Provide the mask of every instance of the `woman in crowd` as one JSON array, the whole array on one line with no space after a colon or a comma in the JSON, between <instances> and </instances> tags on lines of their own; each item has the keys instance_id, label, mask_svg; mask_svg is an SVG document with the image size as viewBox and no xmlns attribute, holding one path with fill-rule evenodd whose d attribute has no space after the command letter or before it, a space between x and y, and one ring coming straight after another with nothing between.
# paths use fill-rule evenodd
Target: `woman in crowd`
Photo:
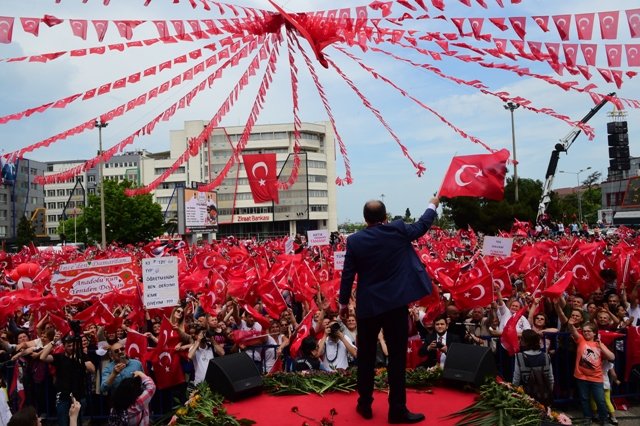
<instances>
[{"instance_id":1,"label":"woman in crowd","mask_svg":"<svg viewBox=\"0 0 640 426\"><path fill-rule=\"evenodd\" d=\"M156 390L156 386L152 379L140 371L133 372L133 377L129 377L123 380L113 393L113 407L110 413L109 420L109 424L121 424L131 426L148 426L150 417L149 412L149 403Z\"/></svg>"},{"instance_id":2,"label":"woman in crowd","mask_svg":"<svg viewBox=\"0 0 640 426\"><path fill-rule=\"evenodd\" d=\"M539 402L547 406L551 405L553 398L554 375L549 355L541 350L541 341L540 334L533 330L524 330L521 337L521 344L520 351L516 356L516 360L514 370L513 384L517 386L522 385L526 393L533 397Z\"/></svg>"},{"instance_id":3,"label":"woman in crowd","mask_svg":"<svg viewBox=\"0 0 640 426\"><path fill-rule=\"evenodd\" d=\"M599 340L595 323L587 323L582 326L582 334L580 334L575 326L577 322L577 318L570 318L568 321L568 329L577 345L577 349L574 373L577 388L584 419L588 420L592 418L593 414L589 400L592 396L598 408L599 424L606 425L608 411L605 403L602 364L603 360L607 360L613 362L615 358L613 353Z\"/></svg>"}]
</instances>

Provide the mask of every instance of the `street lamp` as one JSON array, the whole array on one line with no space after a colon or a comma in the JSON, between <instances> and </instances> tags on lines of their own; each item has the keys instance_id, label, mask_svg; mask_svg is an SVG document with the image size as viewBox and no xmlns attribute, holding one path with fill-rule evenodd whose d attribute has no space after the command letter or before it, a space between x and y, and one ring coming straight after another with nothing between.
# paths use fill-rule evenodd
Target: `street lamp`
<instances>
[{"instance_id":1,"label":"street lamp","mask_svg":"<svg viewBox=\"0 0 640 426\"><path fill-rule=\"evenodd\" d=\"M100 202L101 224L101 246L104 251L106 248L106 237L105 214L105 199L104 176L104 162L101 156L100 160L99 172L100 192ZM102 146L102 129L107 127L108 123L96 120L94 124L98 128L99 134L99 155L102 156L103 151Z\"/></svg>"},{"instance_id":2,"label":"street lamp","mask_svg":"<svg viewBox=\"0 0 640 426\"><path fill-rule=\"evenodd\" d=\"M578 204L578 211L579 221L581 224L583 219L582 214L582 210L581 193L580 188L581 186L580 181L580 177L579 177L581 173L591 169L591 166L590 166L576 172L564 171L560 170L559 173L571 174L575 174L577 179L577 188L578 194L577 193Z\"/></svg>"},{"instance_id":3,"label":"street lamp","mask_svg":"<svg viewBox=\"0 0 640 426\"><path fill-rule=\"evenodd\" d=\"M520 105L516 103L510 101L503 105L505 109L510 111L511 117L512 143L512 149L514 165L514 188L515 202L518 202L519 197L518 190L517 160L516 153L515 125L514 124L514 111L520 107Z\"/></svg>"}]
</instances>

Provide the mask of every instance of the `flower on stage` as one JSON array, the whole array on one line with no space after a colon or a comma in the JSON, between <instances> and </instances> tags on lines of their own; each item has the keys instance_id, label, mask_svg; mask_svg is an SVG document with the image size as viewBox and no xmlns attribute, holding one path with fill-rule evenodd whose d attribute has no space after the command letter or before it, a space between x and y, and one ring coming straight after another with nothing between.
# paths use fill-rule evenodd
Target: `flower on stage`
<instances>
[{"instance_id":1,"label":"flower on stage","mask_svg":"<svg viewBox=\"0 0 640 426\"><path fill-rule=\"evenodd\" d=\"M448 416L450 418L460 418L457 425L482 424L517 424L523 426L539 426L542 421L566 425L572 425L571 419L567 415L553 411L526 394L522 387L513 385L500 379L491 379L481 386L479 394L473 404Z\"/></svg>"}]
</instances>

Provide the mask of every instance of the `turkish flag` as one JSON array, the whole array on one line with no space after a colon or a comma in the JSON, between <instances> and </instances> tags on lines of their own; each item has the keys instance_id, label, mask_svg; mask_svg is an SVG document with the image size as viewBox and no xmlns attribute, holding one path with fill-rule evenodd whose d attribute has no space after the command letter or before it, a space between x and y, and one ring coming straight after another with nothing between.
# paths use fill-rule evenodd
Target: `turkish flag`
<instances>
[{"instance_id":1,"label":"turkish flag","mask_svg":"<svg viewBox=\"0 0 640 426\"><path fill-rule=\"evenodd\" d=\"M257 290L260 297L269 316L275 319L280 317L281 313L286 310L286 303L279 290L271 279L262 279L258 285Z\"/></svg>"},{"instance_id":2,"label":"turkish flag","mask_svg":"<svg viewBox=\"0 0 640 426\"><path fill-rule=\"evenodd\" d=\"M579 293L585 297L589 297L594 290L598 289L602 285L603 281L599 274L589 261L585 258L583 254L577 251L574 254L560 270L559 273L563 273L566 271L571 271L573 275L573 284Z\"/></svg>"},{"instance_id":3,"label":"turkish flag","mask_svg":"<svg viewBox=\"0 0 640 426\"><path fill-rule=\"evenodd\" d=\"M419 351L422 346L424 342L419 335L409 337L407 345L406 364L406 368L410 369L414 369L427 359L427 357L422 357L419 355Z\"/></svg>"},{"instance_id":4,"label":"turkish flag","mask_svg":"<svg viewBox=\"0 0 640 426\"><path fill-rule=\"evenodd\" d=\"M516 314L511 316L504 327L503 332L500 339L502 345L507 351L510 356L514 356L520 349L516 326L520 319L528 309L528 306L523 306Z\"/></svg>"},{"instance_id":5,"label":"turkish flag","mask_svg":"<svg viewBox=\"0 0 640 426\"><path fill-rule=\"evenodd\" d=\"M484 307L492 303L494 299L493 284L493 279L489 272L484 268L475 268L471 271L477 270L482 272L481 277L476 277L471 273L462 276L458 284L450 291L457 307L462 310L471 309L475 307Z\"/></svg>"},{"instance_id":6,"label":"turkish flag","mask_svg":"<svg viewBox=\"0 0 640 426\"><path fill-rule=\"evenodd\" d=\"M261 325L263 330L268 331L270 326L270 320L264 316L254 309L251 305L247 304L246 303L243 307L248 314L252 316L255 320L257 322Z\"/></svg>"},{"instance_id":7,"label":"turkish flag","mask_svg":"<svg viewBox=\"0 0 640 426\"><path fill-rule=\"evenodd\" d=\"M504 149L492 154L487 154L460 156L454 157L446 174L439 192L439 196L452 198L461 196L480 197L493 200L502 200L504 197L504 180L506 173L506 162L509 157L509 151Z\"/></svg>"},{"instance_id":8,"label":"turkish flag","mask_svg":"<svg viewBox=\"0 0 640 426\"><path fill-rule=\"evenodd\" d=\"M598 12L599 19L602 39L608 39L615 40L617 37L618 23L619 15L619 11L611 11L607 12Z\"/></svg>"},{"instance_id":9,"label":"turkish flag","mask_svg":"<svg viewBox=\"0 0 640 426\"><path fill-rule=\"evenodd\" d=\"M173 349L162 350L154 362L152 362L152 366L154 373L157 389L166 389L179 384L184 383L185 379L183 370L181 364L179 354Z\"/></svg>"},{"instance_id":10,"label":"turkish flag","mask_svg":"<svg viewBox=\"0 0 640 426\"><path fill-rule=\"evenodd\" d=\"M640 327L635 326L627 327L626 363L625 361L625 381L629 381L630 377L631 369L636 365L640 364Z\"/></svg>"},{"instance_id":11,"label":"turkish flag","mask_svg":"<svg viewBox=\"0 0 640 426\"><path fill-rule=\"evenodd\" d=\"M556 298L560 296L567 288L573 279L573 275L571 271L566 271L563 276L559 279L551 286L544 290L542 294L547 297L552 298Z\"/></svg>"},{"instance_id":12,"label":"turkish flag","mask_svg":"<svg viewBox=\"0 0 640 426\"><path fill-rule=\"evenodd\" d=\"M625 44L625 48L628 66L640 66L640 44ZM640 17L638 26L640 27ZM640 31L640 28L637 30Z\"/></svg>"},{"instance_id":13,"label":"turkish flag","mask_svg":"<svg viewBox=\"0 0 640 426\"><path fill-rule=\"evenodd\" d=\"M629 10L626 10L627 19L631 36L632 38L636 38L640 37L640 9L633 9Z\"/></svg>"},{"instance_id":14,"label":"turkish flag","mask_svg":"<svg viewBox=\"0 0 640 426\"><path fill-rule=\"evenodd\" d=\"M608 63L608 67L618 68L621 66L622 52L622 44L614 44L610 45L605 45Z\"/></svg>"},{"instance_id":15,"label":"turkish flag","mask_svg":"<svg viewBox=\"0 0 640 426\"><path fill-rule=\"evenodd\" d=\"M11 43L12 39L12 35L14 23L14 18L10 17L2 16L0 19L0 43L7 44Z\"/></svg>"},{"instance_id":16,"label":"turkish flag","mask_svg":"<svg viewBox=\"0 0 640 426\"><path fill-rule=\"evenodd\" d=\"M434 321L437 316L442 314L445 310L445 306L443 298L441 296L440 290L438 285L433 285L431 294L424 297L417 302L417 305L425 307L425 315L421 321L426 324Z\"/></svg>"},{"instance_id":17,"label":"turkish flag","mask_svg":"<svg viewBox=\"0 0 640 426\"><path fill-rule=\"evenodd\" d=\"M59 331L62 336L66 336L67 334L71 332L71 328L67 320L53 313L49 313L49 319L57 331Z\"/></svg>"},{"instance_id":18,"label":"turkish flag","mask_svg":"<svg viewBox=\"0 0 640 426\"><path fill-rule=\"evenodd\" d=\"M580 45L586 64L591 66L595 66L596 61L596 57L598 45L596 44L591 44L581 43Z\"/></svg>"},{"instance_id":19,"label":"turkish flag","mask_svg":"<svg viewBox=\"0 0 640 426\"><path fill-rule=\"evenodd\" d=\"M298 355L298 352L303 339L310 335L315 335L312 325L313 316L317 309L315 302L311 302L311 305L308 313L299 325L295 331L293 336L291 340L290 353L291 357L295 359Z\"/></svg>"},{"instance_id":20,"label":"turkish flag","mask_svg":"<svg viewBox=\"0 0 640 426\"><path fill-rule=\"evenodd\" d=\"M253 197L255 203L260 203L273 201L277 204L279 201L277 184L276 163L276 153L269 153L267 154L257 154L243 155L243 162Z\"/></svg>"},{"instance_id":21,"label":"turkish flag","mask_svg":"<svg viewBox=\"0 0 640 426\"><path fill-rule=\"evenodd\" d=\"M569 35L571 24L571 15L565 14L567 15L561 15L551 16L555 24L561 39L565 41L569 39Z\"/></svg>"},{"instance_id":22,"label":"turkish flag","mask_svg":"<svg viewBox=\"0 0 640 426\"><path fill-rule=\"evenodd\" d=\"M73 19L69 20L72 31L74 35L83 39L84 40L86 40L87 32L87 20L77 19Z\"/></svg>"},{"instance_id":23,"label":"turkish flag","mask_svg":"<svg viewBox=\"0 0 640 426\"><path fill-rule=\"evenodd\" d=\"M127 332L125 351L126 357L133 359L137 359L142 362L143 366L146 364L147 350L148 344L147 337L143 334L133 331Z\"/></svg>"},{"instance_id":24,"label":"turkish flag","mask_svg":"<svg viewBox=\"0 0 640 426\"><path fill-rule=\"evenodd\" d=\"M583 14L577 14L574 16L576 23L579 40L591 40L594 20L594 13L585 13Z\"/></svg>"}]
</instances>

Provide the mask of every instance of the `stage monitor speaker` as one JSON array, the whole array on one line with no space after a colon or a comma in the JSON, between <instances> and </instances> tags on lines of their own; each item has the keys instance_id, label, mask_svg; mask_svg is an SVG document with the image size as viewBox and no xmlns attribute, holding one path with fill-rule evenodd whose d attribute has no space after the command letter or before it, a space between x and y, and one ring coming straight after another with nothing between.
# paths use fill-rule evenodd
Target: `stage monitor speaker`
<instances>
[{"instance_id":1,"label":"stage monitor speaker","mask_svg":"<svg viewBox=\"0 0 640 426\"><path fill-rule=\"evenodd\" d=\"M629 142L628 133L622 133L620 134L609 134L608 137L608 145L611 147L624 146L628 146Z\"/></svg>"},{"instance_id":2,"label":"stage monitor speaker","mask_svg":"<svg viewBox=\"0 0 640 426\"><path fill-rule=\"evenodd\" d=\"M497 371L495 361L493 354L488 347L459 343L452 343L447 352L443 374L443 378L455 381L473 384L479 386L482 384L487 376L497 376Z\"/></svg>"},{"instance_id":3,"label":"stage monitor speaker","mask_svg":"<svg viewBox=\"0 0 640 426\"><path fill-rule=\"evenodd\" d=\"M607 125L607 133L610 134L626 133L628 132L628 128L627 121L616 121L614 122L608 122Z\"/></svg>"},{"instance_id":4,"label":"stage monitor speaker","mask_svg":"<svg viewBox=\"0 0 640 426\"><path fill-rule=\"evenodd\" d=\"M205 379L213 391L221 393L224 397L232 401L236 401L258 393L262 390L263 382L259 371L253 360L245 352L241 352L214 358L209 362L206 374Z\"/></svg>"}]
</instances>

